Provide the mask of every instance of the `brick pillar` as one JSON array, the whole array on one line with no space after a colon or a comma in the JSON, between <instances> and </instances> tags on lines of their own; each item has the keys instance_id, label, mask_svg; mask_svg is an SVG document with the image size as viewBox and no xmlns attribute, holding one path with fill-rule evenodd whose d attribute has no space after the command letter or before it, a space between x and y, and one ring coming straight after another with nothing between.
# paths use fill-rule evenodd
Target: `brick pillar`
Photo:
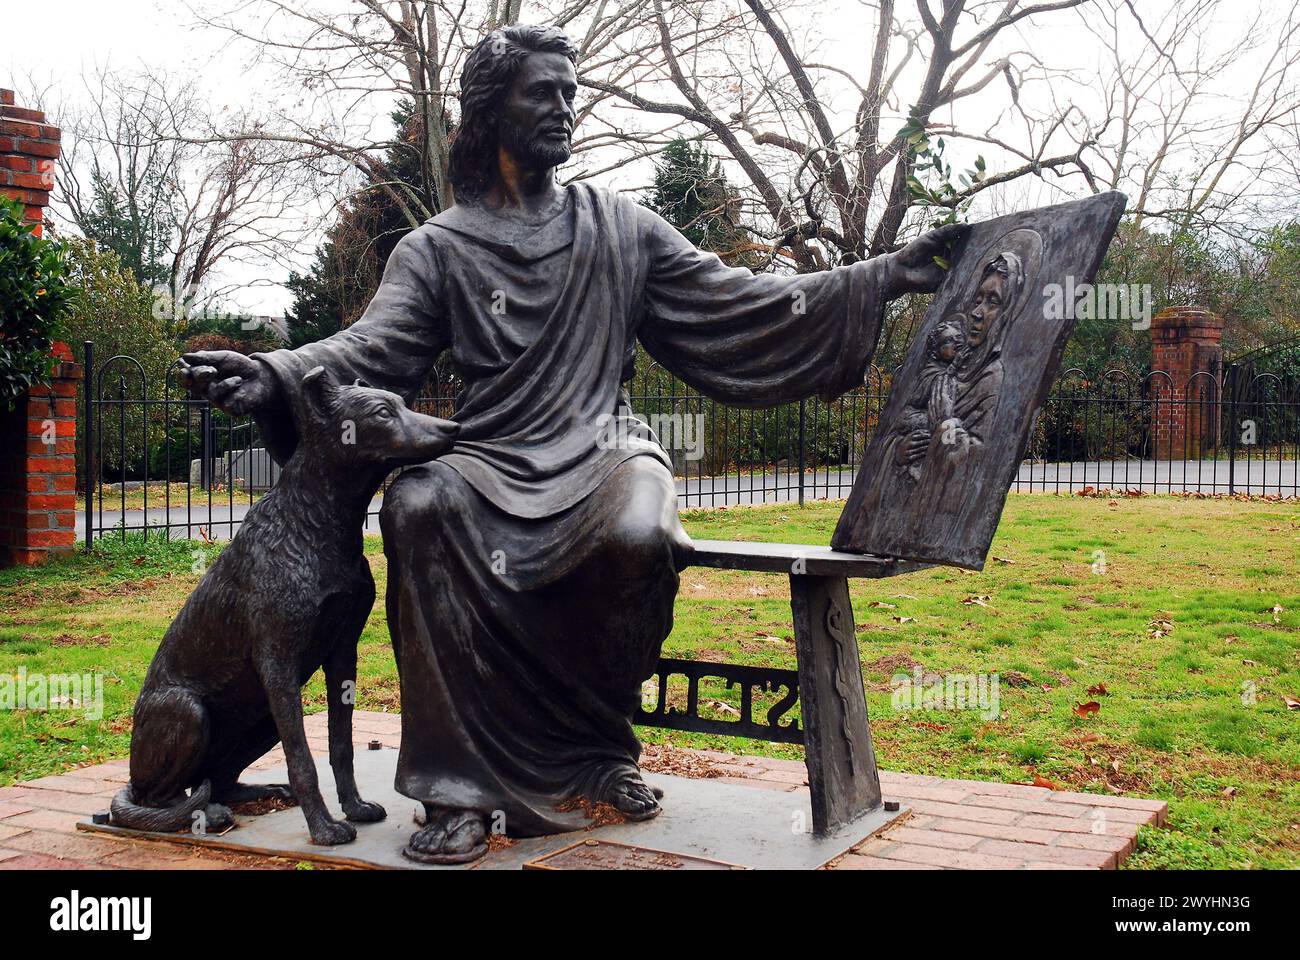
<instances>
[{"instance_id":1,"label":"brick pillar","mask_svg":"<svg viewBox=\"0 0 1300 960\"><path fill-rule=\"evenodd\" d=\"M60 153L60 129L46 123L43 112L16 107L13 90L0 89L0 193L27 204L27 219L37 225L37 235L41 234L44 209L49 205L49 193L53 187L55 163Z\"/></svg>"},{"instance_id":2,"label":"brick pillar","mask_svg":"<svg viewBox=\"0 0 1300 960\"><path fill-rule=\"evenodd\" d=\"M53 351L56 362L50 386L33 389L15 400L12 412L0 405L0 566L41 563L53 553L75 549L76 483L76 393L82 372L65 343L55 343ZM13 91L0 90L0 192L27 204L27 217L39 234L53 181L54 163L59 154L60 130L45 123L43 113L15 107Z\"/></svg>"},{"instance_id":3,"label":"brick pillar","mask_svg":"<svg viewBox=\"0 0 1300 960\"><path fill-rule=\"evenodd\" d=\"M1220 317L1201 306L1179 306L1164 309L1151 320L1153 374L1150 379L1156 412L1154 419L1157 456L1161 459L1194 459L1211 454L1218 444L1223 370L1221 340L1224 323Z\"/></svg>"},{"instance_id":4,"label":"brick pillar","mask_svg":"<svg viewBox=\"0 0 1300 960\"><path fill-rule=\"evenodd\" d=\"M15 402L15 410L0 412L0 566L43 563L52 553L69 552L75 548L76 488L76 395L81 379L81 366L73 361L69 346L59 342L55 346L56 365L50 386L33 389Z\"/></svg>"}]
</instances>

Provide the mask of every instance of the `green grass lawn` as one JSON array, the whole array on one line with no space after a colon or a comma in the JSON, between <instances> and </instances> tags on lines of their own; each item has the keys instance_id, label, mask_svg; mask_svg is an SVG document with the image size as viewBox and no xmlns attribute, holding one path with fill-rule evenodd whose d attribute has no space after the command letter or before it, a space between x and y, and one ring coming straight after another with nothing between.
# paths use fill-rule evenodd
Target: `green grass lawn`
<instances>
[{"instance_id":1,"label":"green grass lawn","mask_svg":"<svg viewBox=\"0 0 1300 960\"><path fill-rule=\"evenodd\" d=\"M1067 788L1163 798L1171 804L1169 829L1143 829L1134 867L1300 867L1300 714L1283 699L1300 695L1300 505L1148 496L1117 500L1012 494L983 574L936 568L884 581L854 581L852 595L879 763L887 769L1013 782L1041 777ZM0 571L0 675L95 672L104 676L105 711L98 721L70 711L0 711L0 785L128 753L132 703L159 637L197 579L196 568L206 554L191 544L130 541L39 569ZM782 576L691 568L684 572L668 655L792 667L794 660L786 581ZM689 512L685 525L698 538L826 543L841 507L840 503ZM890 677L919 668L923 675L998 674L999 712L893 709ZM399 711L398 688L380 596L362 639L359 708ZM642 729L645 741L797 757L800 749L754 741ZM739 696L719 684L703 691L720 717ZM309 710L325 708L319 675L305 691ZM366 542L382 592L384 563L376 537ZM1074 707L1091 700L1100 705L1097 713L1080 717Z\"/></svg>"}]
</instances>

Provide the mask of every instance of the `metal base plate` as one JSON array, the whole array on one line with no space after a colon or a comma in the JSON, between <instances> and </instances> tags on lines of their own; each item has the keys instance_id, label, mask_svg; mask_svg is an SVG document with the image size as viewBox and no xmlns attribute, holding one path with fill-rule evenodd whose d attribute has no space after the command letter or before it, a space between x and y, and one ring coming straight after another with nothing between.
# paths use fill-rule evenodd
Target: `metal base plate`
<instances>
[{"instance_id":1,"label":"metal base plate","mask_svg":"<svg viewBox=\"0 0 1300 960\"><path fill-rule=\"evenodd\" d=\"M254 817L239 817L237 827L221 836L149 833L80 821L77 829L124 839L143 839L356 867L426 870L517 869L589 839L753 869L816 869L910 812L905 807L894 813L877 808L827 838L813 837L810 803L807 792L784 792L701 779L646 774L646 781L664 790L663 812L652 820L517 841L465 866L420 865L401 856L401 849L418 826L412 819L421 806L393 790L397 754L396 750L359 751L354 765L362 797L385 805L389 818L377 824L357 824L358 840L335 848L311 845L303 816L297 807ZM335 816L340 816L328 761L317 759L322 792ZM287 771L280 767L246 774L246 782L287 783ZM632 862L610 863L610 868L636 868ZM565 858L545 864L565 868Z\"/></svg>"}]
</instances>

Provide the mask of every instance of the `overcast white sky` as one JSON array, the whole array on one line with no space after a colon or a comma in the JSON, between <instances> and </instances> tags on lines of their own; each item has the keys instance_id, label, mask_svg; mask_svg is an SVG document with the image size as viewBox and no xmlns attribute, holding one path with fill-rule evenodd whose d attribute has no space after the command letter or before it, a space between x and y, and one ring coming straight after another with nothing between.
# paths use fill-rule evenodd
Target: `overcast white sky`
<instances>
[{"instance_id":1,"label":"overcast white sky","mask_svg":"<svg viewBox=\"0 0 1300 960\"><path fill-rule=\"evenodd\" d=\"M144 63L186 73L193 72L210 77L214 97L232 101L256 91L258 77L246 75L237 62L216 57L221 39L203 31L187 30L183 25L190 19L182 4L165 0L47 0L42 4L20 3L8 0L3 22L17 37L45 37L45 42L6 43L0 49L0 76L9 75L19 82L29 76L39 85L72 92L78 88L82 71L103 64L127 70Z\"/></svg>"},{"instance_id":2,"label":"overcast white sky","mask_svg":"<svg viewBox=\"0 0 1300 960\"><path fill-rule=\"evenodd\" d=\"M247 48L230 47L224 33L188 27L193 18L179 0L47 0L42 5L7 1L3 22L18 38L47 37L47 41L0 44L0 86L43 89L49 103L86 99L81 77L99 65L130 72L144 63L175 75L195 77L216 109L288 99L295 91L285 90L267 68L249 68ZM855 0L809 0L806 22L795 25L821 37L826 60L861 74L865 73L870 40L863 32L872 20ZM1048 63L1074 69L1080 77L1095 76L1102 53L1069 15L1026 22L1007 38L1009 49L1033 49ZM281 313L288 300L282 288L257 286L236 300L239 306L261 313ZM1016 205L1034 205L1063 199L1059 187L1028 180L1014 195ZM255 280L282 282L284 269L253 265L232 268L227 279L244 285ZM1242 0L1226 12L1225 36L1242 26L1261 3L1272 8L1279 0ZM978 148L960 146L950 151L955 168L967 167ZM978 115L979 105L972 105L962 122L975 129L993 118ZM644 169L621 177L615 185L629 187L646 180ZM1153 15L1163 3L1159 0L1141 0L1138 8ZM1087 92L1061 87L1056 96L1088 96ZM355 0L327 0L345 10L357 8ZM374 114L382 119L387 107L376 98ZM299 265L306 264L313 244L305 244ZM991 170L997 170L996 156L989 154ZM1250 64L1236 65L1247 72ZM846 95L844 108L852 108Z\"/></svg>"}]
</instances>

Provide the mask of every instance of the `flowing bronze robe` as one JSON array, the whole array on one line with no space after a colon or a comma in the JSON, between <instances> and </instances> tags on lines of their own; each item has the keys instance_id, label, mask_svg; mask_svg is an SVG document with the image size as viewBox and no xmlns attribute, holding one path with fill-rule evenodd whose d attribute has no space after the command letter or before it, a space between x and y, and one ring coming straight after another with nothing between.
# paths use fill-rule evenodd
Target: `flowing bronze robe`
<instances>
[{"instance_id":1,"label":"flowing bronze robe","mask_svg":"<svg viewBox=\"0 0 1300 960\"><path fill-rule=\"evenodd\" d=\"M629 718L671 625L677 575L691 548L677 521L668 459L646 427L629 415L622 383L632 375L636 342L682 379L721 401L756 406L842 392L859 384L876 342L884 306L885 273L879 260L797 277L751 274L698 250L660 217L623 196L580 184L568 187L566 212L517 244L498 240L498 218L476 207L454 206L404 238L389 260L380 288L360 321L322 342L260 356L290 392L314 364L412 398L445 348L468 385L454 417L462 426L454 449L434 463L405 472L386 494L381 519L389 565L388 618L401 679L403 736L396 787L434 808L472 809L501 818L512 836L572 828L574 818L554 811L557 800L577 795L599 796L612 779L634 768L640 751ZM259 417L273 455L284 458L293 447L292 423L280 410ZM609 445L610 415L623 420L625 443Z\"/></svg>"}]
</instances>

